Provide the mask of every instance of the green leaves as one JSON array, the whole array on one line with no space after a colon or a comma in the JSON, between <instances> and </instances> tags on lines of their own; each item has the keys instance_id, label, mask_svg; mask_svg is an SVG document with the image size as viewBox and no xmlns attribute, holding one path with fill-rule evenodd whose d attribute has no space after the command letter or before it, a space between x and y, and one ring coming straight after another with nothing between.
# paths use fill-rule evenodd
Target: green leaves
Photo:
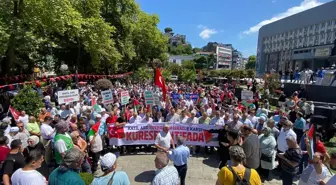
<instances>
[{"instance_id":1,"label":"green leaves","mask_svg":"<svg viewBox=\"0 0 336 185\"><path fill-rule=\"evenodd\" d=\"M154 59L167 60L166 52L167 54L167 38L157 27L159 20L158 15L151 15L141 11L135 0L87 0L83 1L73 0L20 0L24 3L19 3L19 7L23 7L20 11L20 16L15 16L13 12L14 5L13 0L0 0L0 70L5 75L17 70L17 73L23 69L30 72L32 66L44 67L49 69L54 68L55 72L59 70L59 66L64 63L71 67L69 72L73 72L75 66L79 67L79 72L87 72L114 73L118 71L131 71L143 66L149 65ZM3 58L7 60L1 60Z\"/></svg>"},{"instance_id":2,"label":"green leaves","mask_svg":"<svg viewBox=\"0 0 336 185\"><path fill-rule=\"evenodd\" d=\"M38 116L40 110L43 106L40 95L30 86L25 86L24 88L20 90L18 94L11 100L11 104L16 110L20 111L24 110L29 115Z\"/></svg>"},{"instance_id":3,"label":"green leaves","mask_svg":"<svg viewBox=\"0 0 336 185\"><path fill-rule=\"evenodd\" d=\"M255 55L251 55L250 57L249 55L248 61L245 65L245 68L248 69L255 69L256 65L256 56Z\"/></svg>"}]
</instances>

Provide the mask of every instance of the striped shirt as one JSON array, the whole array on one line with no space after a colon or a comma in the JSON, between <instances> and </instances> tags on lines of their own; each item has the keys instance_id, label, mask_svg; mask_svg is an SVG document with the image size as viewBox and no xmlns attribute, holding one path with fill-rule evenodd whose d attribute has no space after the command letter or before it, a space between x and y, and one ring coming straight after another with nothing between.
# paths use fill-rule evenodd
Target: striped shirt
<instances>
[{"instance_id":1,"label":"striped shirt","mask_svg":"<svg viewBox=\"0 0 336 185\"><path fill-rule=\"evenodd\" d=\"M178 173L177 169L173 166L166 166L158 171L155 176L151 184L152 185L178 185L180 182Z\"/></svg>"},{"instance_id":2,"label":"striped shirt","mask_svg":"<svg viewBox=\"0 0 336 185\"><path fill-rule=\"evenodd\" d=\"M288 148L285 153L284 156L289 161L297 163L297 164L294 168L293 166L289 164L284 160L281 161L282 167L282 169L289 173L294 174L296 174L298 171L299 164L301 160L302 156L302 152L300 148Z\"/></svg>"}]
</instances>

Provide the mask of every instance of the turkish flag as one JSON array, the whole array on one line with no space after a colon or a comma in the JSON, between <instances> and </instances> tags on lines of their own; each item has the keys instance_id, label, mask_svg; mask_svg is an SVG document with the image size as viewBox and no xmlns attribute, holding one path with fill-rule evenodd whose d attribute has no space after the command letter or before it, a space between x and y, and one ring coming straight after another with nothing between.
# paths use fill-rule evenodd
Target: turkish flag
<instances>
[{"instance_id":1,"label":"turkish flag","mask_svg":"<svg viewBox=\"0 0 336 185\"><path fill-rule=\"evenodd\" d=\"M9 109L11 113L15 120L18 120L20 115L20 112L16 110L11 106L10 105Z\"/></svg>"},{"instance_id":2,"label":"turkish flag","mask_svg":"<svg viewBox=\"0 0 336 185\"><path fill-rule=\"evenodd\" d=\"M115 138L120 139L125 138L124 128L122 127L118 127L114 125L110 125L108 129L109 137L110 138Z\"/></svg>"},{"instance_id":3,"label":"turkish flag","mask_svg":"<svg viewBox=\"0 0 336 185\"><path fill-rule=\"evenodd\" d=\"M161 72L159 68L156 68L155 77L155 85L156 85L161 88L163 95L163 100L165 103L166 99L167 90L166 87L165 82L162 76Z\"/></svg>"}]
</instances>

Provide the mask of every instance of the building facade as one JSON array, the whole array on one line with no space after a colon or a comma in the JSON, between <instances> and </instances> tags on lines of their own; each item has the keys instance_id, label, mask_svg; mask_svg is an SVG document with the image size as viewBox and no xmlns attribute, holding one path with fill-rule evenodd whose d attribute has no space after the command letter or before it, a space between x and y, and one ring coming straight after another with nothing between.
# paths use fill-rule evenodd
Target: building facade
<instances>
[{"instance_id":1,"label":"building facade","mask_svg":"<svg viewBox=\"0 0 336 185\"><path fill-rule=\"evenodd\" d=\"M256 65L257 75L262 75L273 70L278 71L288 71L297 69L301 70L307 68L315 70L322 67L330 67L335 61L330 57L332 48L334 47L334 42L336 38L336 0L302 12L280 20L264 26L259 30L257 56Z\"/></svg>"},{"instance_id":2,"label":"building facade","mask_svg":"<svg viewBox=\"0 0 336 185\"><path fill-rule=\"evenodd\" d=\"M241 52L240 52L236 49L232 51L232 69L242 69L246 67L243 64L243 57Z\"/></svg>"},{"instance_id":3,"label":"building facade","mask_svg":"<svg viewBox=\"0 0 336 185\"><path fill-rule=\"evenodd\" d=\"M170 61L168 62L179 64L177 65L181 65L183 61L188 61L193 60L197 57L193 55L170 55L168 60Z\"/></svg>"},{"instance_id":4,"label":"building facade","mask_svg":"<svg viewBox=\"0 0 336 185\"><path fill-rule=\"evenodd\" d=\"M217 46L216 49L216 56L217 58L216 69L231 69L232 61L232 44L231 46L227 46L221 47L223 46Z\"/></svg>"}]
</instances>

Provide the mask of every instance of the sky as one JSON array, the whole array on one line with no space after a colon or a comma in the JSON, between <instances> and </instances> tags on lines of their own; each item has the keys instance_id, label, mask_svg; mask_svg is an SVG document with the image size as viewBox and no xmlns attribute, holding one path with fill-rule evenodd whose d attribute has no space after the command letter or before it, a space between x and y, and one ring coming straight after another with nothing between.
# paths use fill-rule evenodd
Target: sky
<instances>
[{"instance_id":1,"label":"sky","mask_svg":"<svg viewBox=\"0 0 336 185\"><path fill-rule=\"evenodd\" d=\"M136 0L143 11L152 14L157 14L160 18L159 29L163 31L167 27L172 28L175 34L184 34L193 47L203 47L209 42L217 42L227 44L233 44L233 47L242 52L244 57L256 54L257 47L258 31L262 26L305 10L318 6L332 0L241 0L237 1L231 0L210 0L206 1L202 0Z\"/></svg>"}]
</instances>

